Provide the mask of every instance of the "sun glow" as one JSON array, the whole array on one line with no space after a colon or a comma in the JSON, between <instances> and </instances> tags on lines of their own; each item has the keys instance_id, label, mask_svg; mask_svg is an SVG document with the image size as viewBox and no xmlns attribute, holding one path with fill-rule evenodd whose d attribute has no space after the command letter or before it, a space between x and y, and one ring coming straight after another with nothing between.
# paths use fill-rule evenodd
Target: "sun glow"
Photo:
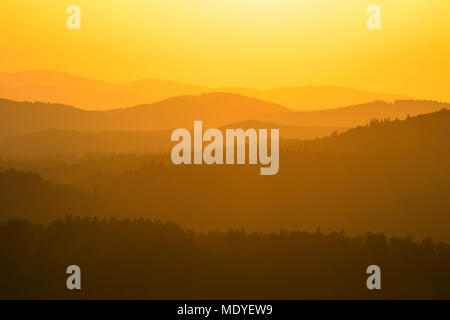
<instances>
[{"instance_id":1,"label":"sun glow","mask_svg":"<svg viewBox=\"0 0 450 320\"><path fill-rule=\"evenodd\" d=\"M129 81L141 78L167 79L212 86L233 85L264 88L291 85L342 85L377 91L388 91L426 98L450 100L450 65L447 60L450 55L450 25L447 20L450 15L450 4L448 0L414 1L377 0L382 11L383 27L375 31L366 29L367 8L373 2L364 0L172 0L122 0L118 1L98 0L55 1L51 0L17 0L0 2L1 17L0 27L8 32L1 32L0 71L7 72L34 69L51 69L85 75L111 81ZM74 2L82 8L82 29L75 32L66 29L66 8Z\"/></svg>"}]
</instances>

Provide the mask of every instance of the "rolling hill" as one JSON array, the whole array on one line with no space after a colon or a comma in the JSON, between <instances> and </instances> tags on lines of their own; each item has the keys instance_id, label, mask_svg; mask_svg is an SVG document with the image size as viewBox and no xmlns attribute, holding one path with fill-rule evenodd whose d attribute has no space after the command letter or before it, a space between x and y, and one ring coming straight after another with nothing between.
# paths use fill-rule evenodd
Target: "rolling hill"
<instances>
[{"instance_id":1,"label":"rolling hill","mask_svg":"<svg viewBox=\"0 0 450 320\"><path fill-rule=\"evenodd\" d=\"M54 71L27 71L10 74L0 73L0 97L18 101L33 101L66 104L89 110L104 110L156 102L174 96L204 93L208 91L203 87L183 84L171 81L157 80L142 80L121 84L116 84Z\"/></svg>"},{"instance_id":2,"label":"rolling hill","mask_svg":"<svg viewBox=\"0 0 450 320\"><path fill-rule=\"evenodd\" d=\"M84 131L152 131L172 129L182 127L191 128L194 120L203 120L205 126L217 127L232 123L258 118L265 114L285 112L290 110L282 106L234 94L218 93L195 96L181 96L167 99L153 104L106 111L87 111L64 105L43 103L17 102L6 100L0 100L0 139L49 129Z\"/></svg>"},{"instance_id":3,"label":"rolling hill","mask_svg":"<svg viewBox=\"0 0 450 320\"><path fill-rule=\"evenodd\" d=\"M228 87L214 88L180 83L172 81L149 79L145 79L127 83L110 83L89 78L53 71L27 71L9 74L0 72L0 97L18 101L38 101L65 104L88 110L103 110L128 107L136 105L149 104L175 96L186 95L196 95L204 93L223 92L238 94L247 96L286 106L296 111L327 109L348 105L365 103L380 100L391 102L398 99L405 99L410 98L402 95L385 93L376 93L344 87L325 86L282 87L265 90L261 90L238 87Z\"/></svg>"},{"instance_id":4,"label":"rolling hill","mask_svg":"<svg viewBox=\"0 0 450 320\"><path fill-rule=\"evenodd\" d=\"M202 120L204 125L208 127L217 127L236 122L248 120L256 119L268 114L289 112L291 110L282 106L256 99L228 93L212 93L195 96L182 96L170 98L151 105L144 105L128 108L107 111L104 113L129 125L133 125L134 130L141 130L145 128L153 130L159 130L176 128L180 127L187 128L192 128L194 120Z\"/></svg>"},{"instance_id":5,"label":"rolling hill","mask_svg":"<svg viewBox=\"0 0 450 320\"><path fill-rule=\"evenodd\" d=\"M281 87L264 90L259 90L235 87L230 87L220 88L221 91L235 93L258 98L259 99L284 105L296 111L310 111L335 108L345 106L354 105L373 102L378 100L380 101L393 102L397 100L412 99L403 95L384 93L377 93L350 88L334 86L303 86L301 87Z\"/></svg>"},{"instance_id":6,"label":"rolling hill","mask_svg":"<svg viewBox=\"0 0 450 320\"><path fill-rule=\"evenodd\" d=\"M4 99L0 99L0 139L9 138L16 136L50 129L61 130L94 132L109 131L154 131L169 130L182 127L190 129L194 120L202 120L205 127L219 127L230 124L248 121L256 121L284 126L290 126L316 128L308 131L312 133L317 129L317 134L294 134L294 138L306 139L315 137L345 128L366 124L372 119L396 118L403 119L407 117L425 113L430 113L449 106L448 104L429 101L411 101L405 100L388 103L379 101L367 104L351 106L328 110L309 112L293 112L289 109L279 105L239 95L226 93L213 93L194 96L182 96L170 98L153 104L103 111L88 111L65 105L44 103L17 102ZM323 130L318 127L329 128Z\"/></svg>"},{"instance_id":7,"label":"rolling hill","mask_svg":"<svg viewBox=\"0 0 450 320\"><path fill-rule=\"evenodd\" d=\"M101 210L103 208L97 204L93 196L77 190L69 186L57 185L45 180L37 174L32 172L24 172L11 169L0 171L0 201L1 205L0 216L0 220L11 219L22 219L26 218L35 221L47 221L66 215L85 215L87 210L94 212Z\"/></svg>"},{"instance_id":8,"label":"rolling hill","mask_svg":"<svg viewBox=\"0 0 450 320\"><path fill-rule=\"evenodd\" d=\"M22 169L37 171L47 179L51 177L95 194L96 209L86 209L82 214L102 216L114 208L115 214L125 217L143 217L174 221L186 227L201 230L244 228L248 230L277 231L281 229L297 229L313 231L318 227L326 231L342 229L349 233L378 232L403 236L410 234L423 239L429 235L439 240L449 240L450 206L450 161L450 110L443 111L392 121L374 121L370 125L349 130L343 133L312 141L294 141L280 151L280 172L272 177L259 176L259 166L173 166L168 154L140 157L112 156L83 161L76 158L70 166L65 158L48 162L35 160L22 163ZM63 198L55 197L62 215L77 207ZM36 195L31 191L25 194L24 183L20 182L15 192L18 200ZM20 217L23 212L11 204L3 217ZM120 170L103 170L113 165L120 165ZM3 186L8 192L11 182L6 178ZM23 209L27 216L32 215L32 207ZM6 191L5 199L12 203L12 195ZM46 213L36 209L36 218ZM14 161L9 161L5 168L14 167ZM34 204L39 205L38 199L32 198Z\"/></svg>"},{"instance_id":9,"label":"rolling hill","mask_svg":"<svg viewBox=\"0 0 450 320\"><path fill-rule=\"evenodd\" d=\"M69 155L73 156L94 153L99 153L112 154L116 153L125 154L137 154L167 152L170 147L170 131L145 131L103 132L72 131L66 130L45 130L37 132L18 136L0 141L0 156L4 157L19 158L46 158L61 155Z\"/></svg>"},{"instance_id":10,"label":"rolling hill","mask_svg":"<svg viewBox=\"0 0 450 320\"><path fill-rule=\"evenodd\" d=\"M374 122L369 126L359 128L326 138L308 142L300 142L280 151L280 169L278 174L269 178L258 175L259 166L173 166L167 154L165 163L156 162L143 168L117 174L94 175L85 185L88 190L98 190L100 196L131 216L142 216L172 220L190 228L206 230L236 228L272 231L292 228L312 231L319 227L325 230L345 229L349 233L373 231L405 236L411 234L420 238L431 236L440 240L450 240L448 229L450 204L448 196L450 189L450 128L450 111L446 110L403 120ZM129 203L138 204L130 208Z\"/></svg>"},{"instance_id":11,"label":"rolling hill","mask_svg":"<svg viewBox=\"0 0 450 320\"><path fill-rule=\"evenodd\" d=\"M93 153L116 154L134 154L161 153L169 151L173 144L170 139L171 134L171 130L151 131L120 131L98 132L59 130L50 129L17 136L0 141L0 156L4 157L21 158L47 158L59 155L81 155ZM264 123L256 121L247 121L228 125L218 128L223 131L227 128L241 128L245 129L252 128L275 128L280 130L280 139L287 139L302 140L319 138L329 135L334 132L341 132L346 128L328 127L307 127L285 126L272 123Z\"/></svg>"},{"instance_id":12,"label":"rolling hill","mask_svg":"<svg viewBox=\"0 0 450 320\"><path fill-rule=\"evenodd\" d=\"M365 125L372 119L404 119L408 116L415 116L421 114L434 112L444 108L449 108L450 104L431 101L409 100L398 100L392 103L381 101L350 106L333 109L307 112L289 112L277 114L264 115L257 120L269 121L285 125L306 126L350 127Z\"/></svg>"},{"instance_id":13,"label":"rolling hill","mask_svg":"<svg viewBox=\"0 0 450 320\"><path fill-rule=\"evenodd\" d=\"M405 120L396 120L392 121L384 120L373 120L367 125L350 129L341 134L326 137L312 141L304 141L293 143L289 146L294 147L304 151L313 152L365 153L368 154L385 153L389 152L394 155L400 152L410 152L414 154L419 154L423 151L428 153L431 152L435 155L446 155L450 156L447 146L450 135L450 112L447 108L436 112L421 115L414 117L409 117Z\"/></svg>"}]
</instances>

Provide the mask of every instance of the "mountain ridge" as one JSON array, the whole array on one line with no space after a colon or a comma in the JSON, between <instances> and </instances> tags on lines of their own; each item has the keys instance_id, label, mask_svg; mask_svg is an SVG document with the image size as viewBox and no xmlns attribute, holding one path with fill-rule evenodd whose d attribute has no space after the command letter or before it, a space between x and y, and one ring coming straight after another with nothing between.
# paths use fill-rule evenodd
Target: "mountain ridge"
<instances>
[{"instance_id":1,"label":"mountain ridge","mask_svg":"<svg viewBox=\"0 0 450 320\"><path fill-rule=\"evenodd\" d=\"M150 104L173 96L188 95L194 95L221 91L229 93L239 94L282 105L298 111L303 110L324 109L379 100L393 101L399 99L411 98L405 95L386 93L379 93L345 87L331 86L311 86L278 87L265 90L234 86L212 87L188 84L170 80L144 79L121 83L114 83L57 71L35 70L12 73L0 73L0 96L9 99L23 101L43 101L73 105L85 110L109 110L143 104Z\"/></svg>"},{"instance_id":2,"label":"mountain ridge","mask_svg":"<svg viewBox=\"0 0 450 320\"><path fill-rule=\"evenodd\" d=\"M66 105L36 102L19 102L0 98L0 139L47 129L64 129L82 131L154 131L173 129L181 127L191 127L194 120L202 120L206 126L213 127L260 117L264 114L290 111L285 107L256 99L228 93L216 93L194 96L173 97L153 104L105 111L89 111Z\"/></svg>"},{"instance_id":3,"label":"mountain ridge","mask_svg":"<svg viewBox=\"0 0 450 320\"><path fill-rule=\"evenodd\" d=\"M62 129L78 131L159 131L180 128L191 128L194 120L202 120L205 127L218 127L245 121L257 121L276 124L281 126L345 128L368 124L371 119L397 118L402 119L423 113L428 113L449 107L449 104L430 101L402 100L394 103L376 102L327 110L308 112L296 112L282 106L253 98L227 93L213 93L194 96L173 97L153 104L105 111L89 111L66 105L34 102L19 102L0 98L0 139L48 129Z\"/></svg>"}]
</instances>

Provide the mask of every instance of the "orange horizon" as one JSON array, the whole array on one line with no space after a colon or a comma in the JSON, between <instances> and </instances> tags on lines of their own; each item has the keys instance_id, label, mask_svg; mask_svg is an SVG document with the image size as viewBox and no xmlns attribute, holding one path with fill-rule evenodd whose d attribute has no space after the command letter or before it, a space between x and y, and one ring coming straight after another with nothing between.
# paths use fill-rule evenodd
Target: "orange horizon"
<instances>
[{"instance_id":1,"label":"orange horizon","mask_svg":"<svg viewBox=\"0 0 450 320\"><path fill-rule=\"evenodd\" d=\"M171 80L161 80L148 78L121 83L114 83L96 79L92 77L81 76L57 71L34 70L11 73L0 73L0 97L17 101L39 101L68 104L79 108L91 110L103 110L121 108L158 102L172 97L204 94L218 92L231 93L281 105L296 111L310 111L328 109L371 102L380 100L388 102L393 102L397 100L413 100L418 98L394 93L383 93L367 91L349 87L343 87L334 85L322 86L309 85L305 86L279 87L263 90L237 86L211 87L189 84Z\"/></svg>"},{"instance_id":2,"label":"orange horizon","mask_svg":"<svg viewBox=\"0 0 450 320\"><path fill-rule=\"evenodd\" d=\"M186 82L175 79L159 78L148 76L121 81L119 80L113 81L103 78L98 78L92 75L63 71L55 69L24 69L22 70L8 72L4 71L0 71L0 75L16 75L30 73L52 73L76 77L115 85L130 84L142 81L156 81L180 84L219 90L225 88L238 88L265 91L281 88L293 88L316 87L328 87L345 88L381 94L395 94L400 95L414 99L421 99L423 98L414 97L408 95L401 92L378 91L374 90L369 90L359 87L343 86L332 84L303 84L281 85L265 87L251 86L242 86L235 84L226 84L219 86L214 86L203 83L196 83ZM429 100L424 98L422 100Z\"/></svg>"},{"instance_id":3,"label":"orange horizon","mask_svg":"<svg viewBox=\"0 0 450 320\"><path fill-rule=\"evenodd\" d=\"M69 16L66 11L71 1L33 0L2 1L0 8L3 14L0 25L5 32L0 35L4 48L0 53L0 70L15 72L19 70L59 70L67 73L84 75L112 83L125 83L150 76L154 79L173 79L183 83L203 84L209 87L223 87L227 84L247 88L261 89L310 85L323 86L329 84L374 92L392 92L431 100L450 101L450 47L449 2L445 0L395 2L387 0L378 0L377 4L381 9L382 26L380 30L369 30L366 25L368 17L367 8L374 3L368 0L349 0L345 2L329 0L319 2L314 0L215 1L189 0L158 1L134 0L131 5L129 1L77 0L76 4L81 8L81 30L67 30L66 21Z\"/></svg>"}]
</instances>

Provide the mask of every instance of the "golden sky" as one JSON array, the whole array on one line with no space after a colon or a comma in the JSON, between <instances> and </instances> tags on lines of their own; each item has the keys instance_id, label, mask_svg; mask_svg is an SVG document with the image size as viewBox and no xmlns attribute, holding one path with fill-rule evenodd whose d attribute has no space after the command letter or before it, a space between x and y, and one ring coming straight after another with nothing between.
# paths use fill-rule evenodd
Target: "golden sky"
<instances>
[{"instance_id":1,"label":"golden sky","mask_svg":"<svg viewBox=\"0 0 450 320\"><path fill-rule=\"evenodd\" d=\"M211 86L233 85L260 88L297 85L337 85L377 91L384 91L450 101L450 0L159 0L2 0L0 4L0 72L11 72L34 69L52 69L117 82L148 78L165 79ZM366 27L367 7L375 3L381 7L382 30L370 30ZM66 26L67 15L66 8L72 4L80 5L82 15L81 30L68 30Z\"/></svg>"}]
</instances>

